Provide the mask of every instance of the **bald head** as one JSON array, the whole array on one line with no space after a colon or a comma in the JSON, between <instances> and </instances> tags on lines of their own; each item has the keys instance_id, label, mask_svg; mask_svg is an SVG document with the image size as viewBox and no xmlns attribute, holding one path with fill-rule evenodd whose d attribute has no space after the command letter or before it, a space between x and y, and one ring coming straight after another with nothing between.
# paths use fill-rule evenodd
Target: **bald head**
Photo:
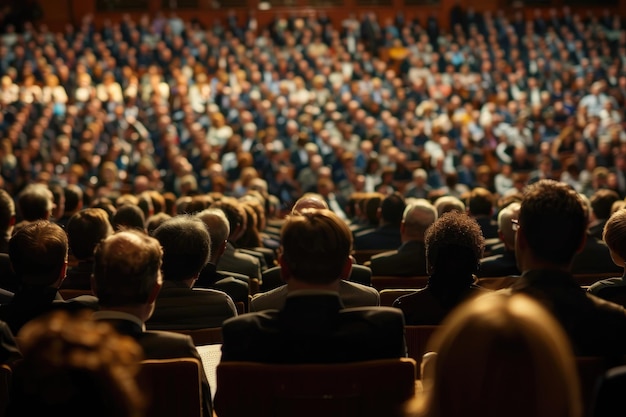
<instances>
[{"instance_id":1,"label":"bald head","mask_svg":"<svg viewBox=\"0 0 626 417\"><path fill-rule=\"evenodd\" d=\"M305 208L318 209L327 209L329 208L327 203L322 196L317 194L311 193L307 193L295 202L292 208L292 214L300 212Z\"/></svg>"}]
</instances>

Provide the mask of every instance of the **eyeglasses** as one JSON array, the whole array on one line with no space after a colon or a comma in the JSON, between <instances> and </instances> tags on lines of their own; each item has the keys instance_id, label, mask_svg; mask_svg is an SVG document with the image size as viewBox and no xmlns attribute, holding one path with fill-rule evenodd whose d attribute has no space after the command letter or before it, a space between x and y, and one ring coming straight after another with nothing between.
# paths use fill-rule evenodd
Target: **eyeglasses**
<instances>
[{"instance_id":1,"label":"eyeglasses","mask_svg":"<svg viewBox=\"0 0 626 417\"><path fill-rule=\"evenodd\" d=\"M515 233L516 232L519 230L520 226L519 224L519 220L515 219L511 219L512 229Z\"/></svg>"}]
</instances>

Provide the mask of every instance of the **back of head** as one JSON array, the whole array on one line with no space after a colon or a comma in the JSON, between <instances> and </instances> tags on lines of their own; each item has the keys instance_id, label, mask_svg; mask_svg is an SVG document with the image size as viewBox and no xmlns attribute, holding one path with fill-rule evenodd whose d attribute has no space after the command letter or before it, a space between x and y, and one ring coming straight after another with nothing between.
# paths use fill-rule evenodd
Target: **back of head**
<instances>
[{"instance_id":1,"label":"back of head","mask_svg":"<svg viewBox=\"0 0 626 417\"><path fill-rule=\"evenodd\" d=\"M611 251L611 255L615 263L623 266L626 261L626 209L621 209L611 215L604 227L603 235L603 239ZM616 254L618 258L616 260Z\"/></svg>"},{"instance_id":2,"label":"back of head","mask_svg":"<svg viewBox=\"0 0 626 417\"><path fill-rule=\"evenodd\" d=\"M149 217L146 221L146 230L149 235L153 234L154 230L164 222L172 217L169 213L161 212L153 215Z\"/></svg>"},{"instance_id":3,"label":"back of head","mask_svg":"<svg viewBox=\"0 0 626 417\"><path fill-rule=\"evenodd\" d=\"M444 285L452 287L456 284L469 285L468 280L476 271L483 254L485 242L480 227L475 220L466 214L455 211L442 214L426 232L425 241L428 274L432 276L445 277ZM431 279L432 283L436 281Z\"/></svg>"},{"instance_id":4,"label":"back of head","mask_svg":"<svg viewBox=\"0 0 626 417\"><path fill-rule=\"evenodd\" d=\"M590 198L591 208L593 215L596 219L608 219L610 216L613 203L621 199L620 198L617 192L613 190L609 189L598 189Z\"/></svg>"},{"instance_id":5,"label":"back of head","mask_svg":"<svg viewBox=\"0 0 626 417\"><path fill-rule=\"evenodd\" d=\"M16 218L16 214L15 205L14 201L10 194L3 189L0 189L0 234L10 235L10 231L11 227L15 222Z\"/></svg>"},{"instance_id":6,"label":"back of head","mask_svg":"<svg viewBox=\"0 0 626 417\"><path fill-rule=\"evenodd\" d=\"M65 271L68 253L68 240L65 231L58 225L46 220L38 220L24 225L13 235L9 242L9 255L12 267L23 283L29 286L49 286L54 285Z\"/></svg>"},{"instance_id":7,"label":"back of head","mask_svg":"<svg viewBox=\"0 0 626 417\"><path fill-rule=\"evenodd\" d=\"M557 264L568 264L582 244L587 229L587 216L581 199L578 194L567 185L550 180L541 180L527 187L522 201L519 216L520 230L517 232L523 234L532 252L539 260Z\"/></svg>"},{"instance_id":8,"label":"back of head","mask_svg":"<svg viewBox=\"0 0 626 417\"><path fill-rule=\"evenodd\" d=\"M231 232L230 240L236 240L245 228L246 217L245 212L240 203L237 199L229 197L224 197L215 203L210 207L215 207L221 209L225 214L229 222L230 234Z\"/></svg>"},{"instance_id":9,"label":"back of head","mask_svg":"<svg viewBox=\"0 0 626 417\"><path fill-rule=\"evenodd\" d=\"M294 204L290 213L294 214L302 210L307 208L320 209L329 209L328 205L324 198L320 195L315 193L306 193L297 200Z\"/></svg>"},{"instance_id":10,"label":"back of head","mask_svg":"<svg viewBox=\"0 0 626 417\"><path fill-rule=\"evenodd\" d=\"M45 220L49 219L52 213L53 207L53 198L52 193L44 184L29 184L18 194L18 206L20 215L22 220L31 221L44 219Z\"/></svg>"},{"instance_id":11,"label":"back of head","mask_svg":"<svg viewBox=\"0 0 626 417\"><path fill-rule=\"evenodd\" d=\"M402 220L403 215L405 207L405 202L403 197L399 192L394 192L383 199L380 206L381 210L381 219L388 224L399 226Z\"/></svg>"},{"instance_id":12,"label":"back of head","mask_svg":"<svg viewBox=\"0 0 626 417\"><path fill-rule=\"evenodd\" d=\"M372 193L365 196L364 208L365 216L369 224L374 225L378 224L379 221L378 216L378 211L381 205L383 199L383 195L379 193Z\"/></svg>"},{"instance_id":13,"label":"back of head","mask_svg":"<svg viewBox=\"0 0 626 417\"><path fill-rule=\"evenodd\" d=\"M81 208L83 201L83 192L81 188L77 185L73 184L68 184L64 189L65 203L65 207L64 211L67 213L72 213Z\"/></svg>"},{"instance_id":14,"label":"back of head","mask_svg":"<svg viewBox=\"0 0 626 417\"><path fill-rule=\"evenodd\" d=\"M99 243L94 253L94 290L101 306L112 307L117 306L140 305L147 302L156 284L161 282L161 274L162 250L159 241L139 231L133 230L124 230L116 233L106 238Z\"/></svg>"},{"instance_id":15,"label":"back of head","mask_svg":"<svg viewBox=\"0 0 626 417\"><path fill-rule=\"evenodd\" d=\"M85 260L93 257L93 252L97 244L104 238L113 233L113 229L108 219L108 215L103 209L97 208L87 208L73 214L68 221L66 228L66 232L68 236L69 246L74 256L79 260Z\"/></svg>"},{"instance_id":16,"label":"back of head","mask_svg":"<svg viewBox=\"0 0 626 417\"><path fill-rule=\"evenodd\" d=\"M455 211L459 212L464 213L466 209L463 201L456 197L448 195L439 197L435 200L434 205L437 210L439 218L445 213L451 211Z\"/></svg>"},{"instance_id":17,"label":"back of head","mask_svg":"<svg viewBox=\"0 0 626 417\"><path fill-rule=\"evenodd\" d=\"M497 220L499 232L503 241L507 246L509 248L515 248L515 233L511 220L517 220L519 216L520 203L514 202L499 211Z\"/></svg>"},{"instance_id":18,"label":"back of head","mask_svg":"<svg viewBox=\"0 0 626 417\"><path fill-rule=\"evenodd\" d=\"M91 417L138 417L143 415L144 399L135 380L143 356L141 348L132 338L118 334L109 323L91 320L89 313L71 316L62 310L34 319L25 325L20 332L20 347L24 357L14 369L12 399L6 414L14 417L23 416L45 415L74 417L83 416L86 409Z\"/></svg>"},{"instance_id":19,"label":"back of head","mask_svg":"<svg viewBox=\"0 0 626 417\"><path fill-rule=\"evenodd\" d=\"M434 206L426 200L421 199L406 206L403 215L403 234L408 238L414 240L423 240L427 229L436 221L438 215Z\"/></svg>"},{"instance_id":20,"label":"back of head","mask_svg":"<svg viewBox=\"0 0 626 417\"><path fill-rule=\"evenodd\" d=\"M529 297L521 294L511 296L501 293L491 293L471 300L458 307L444 321L440 329L431 338L428 349L437 353L432 374L426 374L423 382L426 393L420 415L453 417L457 416L510 417L551 417L556 416L581 417L580 393L576 366L569 340L558 323L540 304Z\"/></svg>"},{"instance_id":21,"label":"back of head","mask_svg":"<svg viewBox=\"0 0 626 417\"><path fill-rule=\"evenodd\" d=\"M129 204L124 204L117 209L112 218L112 226L117 231L124 228L130 228L140 230L145 230L145 215L141 208L135 205Z\"/></svg>"},{"instance_id":22,"label":"back of head","mask_svg":"<svg viewBox=\"0 0 626 417\"><path fill-rule=\"evenodd\" d=\"M314 284L329 284L340 278L352 248L352 235L346 223L330 210L324 209L305 209L297 214L288 216L282 226L280 239L282 254L281 265L286 268L291 276L301 281Z\"/></svg>"},{"instance_id":23,"label":"back of head","mask_svg":"<svg viewBox=\"0 0 626 417\"><path fill-rule=\"evenodd\" d=\"M218 208L211 207L196 214L196 215L206 226L210 235L211 247L211 260L215 262L220 250L220 245L225 244L230 234L230 228L228 220L224 212Z\"/></svg>"},{"instance_id":24,"label":"back of head","mask_svg":"<svg viewBox=\"0 0 626 417\"><path fill-rule=\"evenodd\" d=\"M468 200L468 205L469 213L473 216L489 216L493 213L494 199L493 194L488 190L484 188L480 187L476 187L469 193Z\"/></svg>"},{"instance_id":25,"label":"back of head","mask_svg":"<svg viewBox=\"0 0 626 417\"><path fill-rule=\"evenodd\" d=\"M179 281L191 278L198 274L207 263L210 255L210 247L211 239L205 225L200 218L190 215L180 215L164 221L152 234L161 244L163 251L163 258L162 271L164 280Z\"/></svg>"}]
</instances>

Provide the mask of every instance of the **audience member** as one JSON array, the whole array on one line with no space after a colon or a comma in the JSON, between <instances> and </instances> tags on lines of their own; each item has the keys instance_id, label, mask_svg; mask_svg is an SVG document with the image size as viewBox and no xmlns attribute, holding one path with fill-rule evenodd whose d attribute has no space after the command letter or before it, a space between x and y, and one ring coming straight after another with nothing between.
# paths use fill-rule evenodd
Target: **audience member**
<instances>
[{"instance_id":1,"label":"audience member","mask_svg":"<svg viewBox=\"0 0 626 417\"><path fill-rule=\"evenodd\" d=\"M483 235L485 239L492 239L498 237L498 226L493 219L495 201L492 193L487 189L480 187L476 187L470 191L467 200L467 206L468 214L476 220L481 228Z\"/></svg>"},{"instance_id":2,"label":"audience member","mask_svg":"<svg viewBox=\"0 0 626 417\"><path fill-rule=\"evenodd\" d=\"M193 288L195 283L210 257L211 240L205 224L198 218L191 215L180 215L166 221L154 231L153 235L159 242L163 250L162 274L163 284L156 301L154 312L146 324L148 329L163 330L220 327L225 319L236 316L237 310L231 298L224 292L212 289L200 288Z\"/></svg>"},{"instance_id":3,"label":"audience member","mask_svg":"<svg viewBox=\"0 0 626 417\"><path fill-rule=\"evenodd\" d=\"M145 217L144 213L139 206L130 204L123 204L122 206L118 207L112 217L111 223L115 231L117 231L130 228L146 232L145 223Z\"/></svg>"},{"instance_id":4,"label":"audience member","mask_svg":"<svg viewBox=\"0 0 626 417\"><path fill-rule=\"evenodd\" d=\"M375 307L344 309L339 293L340 277L347 276L352 265L350 255L352 238L346 223L330 210L304 209L299 215L288 216L281 232L281 254L279 260L283 277L287 284L288 294L282 309L246 314L226 321L223 326L222 361L235 361L239 360L278 363L320 363L345 362L398 357L405 357L404 323L400 312L391 308Z\"/></svg>"},{"instance_id":5,"label":"audience member","mask_svg":"<svg viewBox=\"0 0 626 417\"><path fill-rule=\"evenodd\" d=\"M382 200L379 210L379 217L380 221L378 227L373 230L366 230L354 235L354 246L355 250L365 250L374 249L389 250L397 248L402 244L401 240L400 227L405 206L405 201L401 194L397 193L393 193Z\"/></svg>"},{"instance_id":6,"label":"audience member","mask_svg":"<svg viewBox=\"0 0 626 417\"><path fill-rule=\"evenodd\" d=\"M430 226L434 223L437 218L437 212L433 205L426 200L422 199L410 204L404 210L402 222L400 227L402 244L397 250L382 253L372 256L369 265L372 270L372 275L415 276L426 276L426 253L424 241L426 232Z\"/></svg>"},{"instance_id":7,"label":"audience member","mask_svg":"<svg viewBox=\"0 0 626 417\"><path fill-rule=\"evenodd\" d=\"M29 322L20 333L20 346L24 355L13 371L11 396L7 416L43 415L60 416L83 416L88 409L90 415L101 417L140 417L144 415L145 397L136 379L143 356L141 348L132 338L118 334L109 324L92 320L89 315L70 315L65 312L54 312Z\"/></svg>"},{"instance_id":8,"label":"audience member","mask_svg":"<svg viewBox=\"0 0 626 417\"><path fill-rule=\"evenodd\" d=\"M83 289L87 290L91 288L91 277L93 270L93 256L96 245L103 239L113 233L113 229L109 221L107 213L103 210L99 208L87 208L77 212L70 217L65 228L68 237L69 249L72 255L77 261L76 265L68 267L66 277L61 286L62 288Z\"/></svg>"},{"instance_id":9,"label":"audience member","mask_svg":"<svg viewBox=\"0 0 626 417\"><path fill-rule=\"evenodd\" d=\"M577 356L605 356L609 359L622 358L626 350L626 313L623 307L605 301L583 290L573 278L570 269L574 254L581 249L584 243L587 229L587 212L579 195L565 184L549 180L541 180L527 188L521 204L516 241L516 258L522 274L509 289L514 293L528 294L544 304L562 325L568 335Z\"/></svg>"},{"instance_id":10,"label":"audience member","mask_svg":"<svg viewBox=\"0 0 626 417\"><path fill-rule=\"evenodd\" d=\"M244 275L226 271L217 271L217 265L226 248L227 241L229 234L229 223L223 211L217 208L208 208L195 214L204 223L208 230L211 243L209 260L202 269L195 284L194 288L211 288L223 291L231 297L234 302L243 302L245 306L248 304L249 286L249 277Z\"/></svg>"},{"instance_id":11,"label":"audience member","mask_svg":"<svg viewBox=\"0 0 626 417\"><path fill-rule=\"evenodd\" d=\"M26 186L19 194L17 202L20 217L20 221L26 221L47 220L51 217L54 206L52 193L48 187L42 184L35 183Z\"/></svg>"},{"instance_id":12,"label":"audience member","mask_svg":"<svg viewBox=\"0 0 626 417\"><path fill-rule=\"evenodd\" d=\"M497 219L498 227L498 235L504 246L504 250L501 254L497 254L481 259L480 263L480 267L477 273L477 277L502 277L520 274L515 255L515 239L517 224L513 222L518 220L520 204L515 201L499 211Z\"/></svg>"},{"instance_id":13,"label":"audience member","mask_svg":"<svg viewBox=\"0 0 626 417\"><path fill-rule=\"evenodd\" d=\"M427 354L422 381L423 395L412 402L406 415L415 417L440 416L450 417L476 415L487 417L507 416L520 417L550 417L555 416L582 417L582 409L579 380L573 353L568 339L558 322L540 304L529 297L518 295L510 297L497 293L492 293L471 300L461 305L448 316L441 327L429 340L427 350L436 354Z\"/></svg>"},{"instance_id":14,"label":"audience member","mask_svg":"<svg viewBox=\"0 0 626 417\"><path fill-rule=\"evenodd\" d=\"M16 222L16 218L15 203L9 193L0 188L0 254L4 254L8 253L8 243L13 231L14 226Z\"/></svg>"},{"instance_id":15,"label":"audience member","mask_svg":"<svg viewBox=\"0 0 626 417\"><path fill-rule=\"evenodd\" d=\"M69 184L63 189L64 195L64 206L63 215L56 219L56 223L63 227L65 227L70 217L79 211L83 208L83 202L84 194L82 190L78 185L74 184Z\"/></svg>"},{"instance_id":16,"label":"audience member","mask_svg":"<svg viewBox=\"0 0 626 417\"><path fill-rule=\"evenodd\" d=\"M0 320L6 321L13 333L17 334L25 323L54 309L61 309L73 311L85 308L96 309L96 301L91 297L81 297L65 301L57 291L65 278L68 255L68 240L65 231L59 226L47 220L38 220L27 224L14 234L9 243L9 255L12 266L20 282L20 286L9 304L0 305Z\"/></svg>"},{"instance_id":17,"label":"audience member","mask_svg":"<svg viewBox=\"0 0 626 417\"><path fill-rule=\"evenodd\" d=\"M611 258L616 265L624 270L626 266L626 210L622 209L612 214L604 226L603 240L607 245L609 249ZM601 298L613 301L625 306L626 294L626 279L624 275L622 277L618 277L601 280L595 283L588 288L588 292Z\"/></svg>"},{"instance_id":18,"label":"audience member","mask_svg":"<svg viewBox=\"0 0 626 417\"><path fill-rule=\"evenodd\" d=\"M155 302L162 285L161 266L163 252L158 240L136 230L124 230L116 233L102 240L94 252L94 268L93 291L98 298L99 310L93 313L94 319L110 322L120 334L131 336L142 347L145 359L168 359L182 357L189 357L202 361L190 336L164 331L150 331L145 329L145 324L154 311ZM202 391L203 417L212 417L212 398L207 378L203 370L202 375Z\"/></svg>"},{"instance_id":19,"label":"audience member","mask_svg":"<svg viewBox=\"0 0 626 417\"><path fill-rule=\"evenodd\" d=\"M477 272L484 248L484 239L479 225L465 213L453 211L444 214L436 220L432 226L426 231L425 241L426 255L426 267L429 278L427 286L413 293L402 296L393 302L393 306L402 310L407 325L438 325L449 312L461 302L469 297L477 295L485 291L475 284L476 278L474 274Z\"/></svg>"},{"instance_id":20,"label":"audience member","mask_svg":"<svg viewBox=\"0 0 626 417\"><path fill-rule=\"evenodd\" d=\"M589 236L601 239L603 234L604 226L610 216L613 203L620 200L618 193L613 190L607 189L598 189L590 198L590 204L591 210L588 231Z\"/></svg>"},{"instance_id":21,"label":"audience member","mask_svg":"<svg viewBox=\"0 0 626 417\"><path fill-rule=\"evenodd\" d=\"M465 213L466 209L465 205L462 200L456 197L452 196L441 196L436 199L433 204L437 210L438 216L439 218L445 213L451 211L455 211Z\"/></svg>"}]
</instances>

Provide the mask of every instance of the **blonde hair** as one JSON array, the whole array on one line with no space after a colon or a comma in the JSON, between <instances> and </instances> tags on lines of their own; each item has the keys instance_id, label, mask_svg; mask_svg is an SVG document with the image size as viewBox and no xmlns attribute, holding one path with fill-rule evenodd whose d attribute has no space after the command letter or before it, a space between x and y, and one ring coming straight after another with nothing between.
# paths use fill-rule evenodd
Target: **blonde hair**
<instances>
[{"instance_id":1,"label":"blonde hair","mask_svg":"<svg viewBox=\"0 0 626 417\"><path fill-rule=\"evenodd\" d=\"M470 416L493 417L507 416L512 417L581 417L580 386L573 353L568 339L560 325L538 302L523 294L511 295L497 292L471 299L452 312L431 339L428 350L436 352L431 373L426 372L423 379L424 394L422 403L414 403L414 411L417 416L440 417Z\"/></svg>"}]
</instances>

